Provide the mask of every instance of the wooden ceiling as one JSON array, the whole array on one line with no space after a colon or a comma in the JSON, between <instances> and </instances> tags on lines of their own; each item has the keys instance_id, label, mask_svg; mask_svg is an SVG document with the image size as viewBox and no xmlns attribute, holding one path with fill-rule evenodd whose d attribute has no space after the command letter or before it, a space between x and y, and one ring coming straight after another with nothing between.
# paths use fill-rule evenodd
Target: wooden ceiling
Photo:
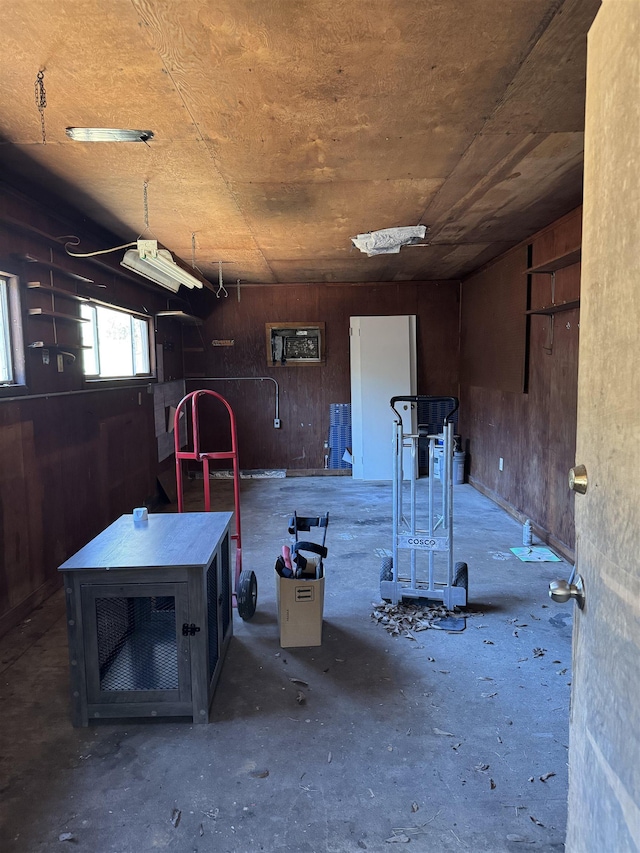
<instances>
[{"instance_id":1,"label":"wooden ceiling","mask_svg":"<svg viewBox=\"0 0 640 853\"><path fill-rule=\"evenodd\" d=\"M148 182L148 233L189 262L195 232L196 264L213 279L222 260L225 279L235 282L390 281L459 278L580 203L582 178L586 35L600 0L209 0L3 0L0 63L0 164L4 169L38 181L128 242L145 231L144 183ZM351 245L350 237L366 231L418 223L429 226L429 246L403 248L399 254L367 258ZM75 143L64 134L67 125L151 129L156 136L148 143ZM34 96L34 81L44 68L46 145Z\"/></svg>"}]
</instances>

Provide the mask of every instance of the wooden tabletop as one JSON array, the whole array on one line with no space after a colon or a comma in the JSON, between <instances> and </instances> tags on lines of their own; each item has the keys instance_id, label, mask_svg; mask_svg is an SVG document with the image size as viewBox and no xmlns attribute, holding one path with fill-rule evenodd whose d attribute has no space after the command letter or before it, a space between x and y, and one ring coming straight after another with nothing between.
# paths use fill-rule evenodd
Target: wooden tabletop
<instances>
[{"instance_id":1,"label":"wooden tabletop","mask_svg":"<svg viewBox=\"0 0 640 853\"><path fill-rule=\"evenodd\" d=\"M233 514L229 512L192 512L188 513L166 513L150 514L146 523L134 524L133 515L123 515L59 567L59 571L102 569L121 569L167 567L208 566L223 534Z\"/></svg>"}]
</instances>

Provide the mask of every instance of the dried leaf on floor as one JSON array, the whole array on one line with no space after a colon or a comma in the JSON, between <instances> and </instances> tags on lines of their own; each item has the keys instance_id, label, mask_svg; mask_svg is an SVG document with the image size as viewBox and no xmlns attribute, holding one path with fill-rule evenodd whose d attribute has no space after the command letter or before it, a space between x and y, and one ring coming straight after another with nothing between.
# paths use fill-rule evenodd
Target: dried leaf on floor
<instances>
[{"instance_id":1,"label":"dried leaf on floor","mask_svg":"<svg viewBox=\"0 0 640 853\"><path fill-rule=\"evenodd\" d=\"M562 675L566 674L567 670L567 668L564 668L558 671L557 672L558 675Z\"/></svg>"},{"instance_id":2,"label":"dried leaf on floor","mask_svg":"<svg viewBox=\"0 0 640 853\"><path fill-rule=\"evenodd\" d=\"M199 833L200 837L204 836L204 828L202 823L200 823L199 828Z\"/></svg>"},{"instance_id":3,"label":"dried leaf on floor","mask_svg":"<svg viewBox=\"0 0 640 853\"><path fill-rule=\"evenodd\" d=\"M177 828L180 822L181 818L181 809L173 808L170 820L173 826Z\"/></svg>"},{"instance_id":4,"label":"dried leaf on floor","mask_svg":"<svg viewBox=\"0 0 640 853\"><path fill-rule=\"evenodd\" d=\"M419 806L417 802L413 801L415 802L412 802L411 809L412 813L414 813L418 811L419 810Z\"/></svg>"},{"instance_id":5,"label":"dried leaf on floor","mask_svg":"<svg viewBox=\"0 0 640 853\"><path fill-rule=\"evenodd\" d=\"M484 772L489 769L490 765L488 764L482 763L484 764L479 764L475 766L475 769L480 772Z\"/></svg>"},{"instance_id":6,"label":"dried leaf on floor","mask_svg":"<svg viewBox=\"0 0 640 853\"><path fill-rule=\"evenodd\" d=\"M543 648L538 647L533 649L533 656L536 657L540 657L544 656L544 655L547 650Z\"/></svg>"},{"instance_id":7,"label":"dried leaf on floor","mask_svg":"<svg viewBox=\"0 0 640 853\"><path fill-rule=\"evenodd\" d=\"M293 677L290 677L289 680L293 683L300 686L309 688L309 686L307 682L301 679Z\"/></svg>"},{"instance_id":8,"label":"dried leaf on floor","mask_svg":"<svg viewBox=\"0 0 640 853\"><path fill-rule=\"evenodd\" d=\"M554 772L548 772L539 777L541 782L545 782L550 778L556 775L556 773Z\"/></svg>"},{"instance_id":9,"label":"dried leaf on floor","mask_svg":"<svg viewBox=\"0 0 640 853\"><path fill-rule=\"evenodd\" d=\"M530 815L530 820L536 825L544 828L544 824L535 818L534 816Z\"/></svg>"},{"instance_id":10,"label":"dried leaf on floor","mask_svg":"<svg viewBox=\"0 0 640 853\"><path fill-rule=\"evenodd\" d=\"M331 763L332 759L332 753L331 750L328 754L327 759L327 763Z\"/></svg>"},{"instance_id":11,"label":"dried leaf on floor","mask_svg":"<svg viewBox=\"0 0 640 853\"><path fill-rule=\"evenodd\" d=\"M432 628L440 628L439 623L442 619L461 615L455 610L449 610L442 604L437 603L420 605L399 603L394 605L388 602L373 605L371 617L374 622L381 625L393 636L403 636L418 641L414 634Z\"/></svg>"},{"instance_id":12,"label":"dried leaf on floor","mask_svg":"<svg viewBox=\"0 0 640 853\"><path fill-rule=\"evenodd\" d=\"M305 703L306 701L306 697L302 690L298 690L296 696L296 702L301 705Z\"/></svg>"},{"instance_id":13,"label":"dried leaf on floor","mask_svg":"<svg viewBox=\"0 0 640 853\"><path fill-rule=\"evenodd\" d=\"M442 730L438 728L434 727L433 731L434 731L435 734L443 736L454 737L454 734L447 731Z\"/></svg>"},{"instance_id":14,"label":"dried leaf on floor","mask_svg":"<svg viewBox=\"0 0 640 853\"><path fill-rule=\"evenodd\" d=\"M484 676L482 677L478 677L477 680L486 681L490 681L495 680L491 677Z\"/></svg>"},{"instance_id":15,"label":"dried leaf on floor","mask_svg":"<svg viewBox=\"0 0 640 853\"><path fill-rule=\"evenodd\" d=\"M496 788L496 784L494 780L492 779L490 779L490 789L493 790Z\"/></svg>"},{"instance_id":16,"label":"dried leaf on floor","mask_svg":"<svg viewBox=\"0 0 640 853\"><path fill-rule=\"evenodd\" d=\"M265 768L264 769L252 771L250 774L251 778L262 779L268 777L270 771Z\"/></svg>"},{"instance_id":17,"label":"dried leaf on floor","mask_svg":"<svg viewBox=\"0 0 640 853\"><path fill-rule=\"evenodd\" d=\"M498 693L497 692L494 692L490 693L482 693L481 696L483 698L492 698L498 695Z\"/></svg>"},{"instance_id":18,"label":"dried leaf on floor","mask_svg":"<svg viewBox=\"0 0 640 853\"><path fill-rule=\"evenodd\" d=\"M386 839L386 843L406 843L410 842L410 837L402 833L398 835L394 835Z\"/></svg>"},{"instance_id":19,"label":"dried leaf on floor","mask_svg":"<svg viewBox=\"0 0 640 853\"><path fill-rule=\"evenodd\" d=\"M536 779L532 776L528 778L528 781L531 783L533 783L535 780Z\"/></svg>"},{"instance_id":20,"label":"dried leaf on floor","mask_svg":"<svg viewBox=\"0 0 640 853\"><path fill-rule=\"evenodd\" d=\"M482 643L490 645L494 645L494 642L490 640L486 639L482 641L484 642Z\"/></svg>"},{"instance_id":21,"label":"dried leaf on floor","mask_svg":"<svg viewBox=\"0 0 640 853\"><path fill-rule=\"evenodd\" d=\"M70 842L75 840L73 834L70 832L64 832L59 835L59 839L57 839L61 842L69 841Z\"/></svg>"}]
</instances>

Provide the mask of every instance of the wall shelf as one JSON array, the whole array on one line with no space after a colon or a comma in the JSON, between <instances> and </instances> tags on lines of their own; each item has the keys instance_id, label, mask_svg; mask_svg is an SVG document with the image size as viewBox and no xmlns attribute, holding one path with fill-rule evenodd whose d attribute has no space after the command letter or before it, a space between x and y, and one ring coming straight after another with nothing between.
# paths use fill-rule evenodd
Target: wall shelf
<instances>
[{"instance_id":1,"label":"wall shelf","mask_svg":"<svg viewBox=\"0 0 640 853\"><path fill-rule=\"evenodd\" d=\"M559 270L580 262L581 258L581 249L580 247L548 260L543 263L529 267L525 272L528 274L551 274Z\"/></svg>"},{"instance_id":2,"label":"wall shelf","mask_svg":"<svg viewBox=\"0 0 640 853\"><path fill-rule=\"evenodd\" d=\"M79 302L90 302L89 298L71 292L55 286L50 285L37 281L29 281L27 284L27 288L31 290L38 289L45 293L51 293L53 296L67 299Z\"/></svg>"},{"instance_id":3,"label":"wall shelf","mask_svg":"<svg viewBox=\"0 0 640 853\"><path fill-rule=\"evenodd\" d=\"M81 282L93 284L94 280L76 273L72 272L63 266L52 261L48 261L37 258L29 254L15 256L20 260L30 265L36 265L40 266Z\"/></svg>"},{"instance_id":4,"label":"wall shelf","mask_svg":"<svg viewBox=\"0 0 640 853\"><path fill-rule=\"evenodd\" d=\"M166 311L161 311L156 313L156 318L165 318L172 319L187 325L202 325L203 322L201 318L178 310L168 310Z\"/></svg>"},{"instance_id":5,"label":"wall shelf","mask_svg":"<svg viewBox=\"0 0 640 853\"><path fill-rule=\"evenodd\" d=\"M49 317L70 322L79 323L83 323L90 322L88 318L84 318L73 315L44 308L37 307L35 308L29 308L28 313L30 316Z\"/></svg>"},{"instance_id":6,"label":"wall shelf","mask_svg":"<svg viewBox=\"0 0 640 853\"><path fill-rule=\"evenodd\" d=\"M572 300L563 303L527 310L524 314L531 315L553 315L559 312L571 310L580 306L580 299Z\"/></svg>"},{"instance_id":7,"label":"wall shelf","mask_svg":"<svg viewBox=\"0 0 640 853\"><path fill-rule=\"evenodd\" d=\"M91 349L93 347L76 344L63 344L52 342L51 343L43 341L35 341L27 345L29 349L43 349L60 350L64 351L69 350L76 350Z\"/></svg>"}]
</instances>

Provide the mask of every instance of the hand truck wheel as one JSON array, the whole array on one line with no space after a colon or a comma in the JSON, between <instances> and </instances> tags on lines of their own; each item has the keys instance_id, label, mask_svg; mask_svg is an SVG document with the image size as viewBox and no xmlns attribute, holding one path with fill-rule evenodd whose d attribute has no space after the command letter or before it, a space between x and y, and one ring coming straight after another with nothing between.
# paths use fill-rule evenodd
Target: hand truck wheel
<instances>
[{"instance_id":1,"label":"hand truck wheel","mask_svg":"<svg viewBox=\"0 0 640 853\"><path fill-rule=\"evenodd\" d=\"M468 604L468 566L466 562L456 562L454 570L454 574L453 587L460 587L464 588L466 596L465 597Z\"/></svg>"},{"instance_id":2,"label":"hand truck wheel","mask_svg":"<svg viewBox=\"0 0 640 853\"><path fill-rule=\"evenodd\" d=\"M382 558L380 570L380 581L393 581L393 558L386 556ZM385 598L381 596L382 600L389 602L391 598Z\"/></svg>"},{"instance_id":3,"label":"hand truck wheel","mask_svg":"<svg viewBox=\"0 0 640 853\"><path fill-rule=\"evenodd\" d=\"M255 573L251 570L242 570L239 578L236 593L237 611L241 618L246 621L251 619L255 613L257 600L257 579Z\"/></svg>"}]
</instances>

